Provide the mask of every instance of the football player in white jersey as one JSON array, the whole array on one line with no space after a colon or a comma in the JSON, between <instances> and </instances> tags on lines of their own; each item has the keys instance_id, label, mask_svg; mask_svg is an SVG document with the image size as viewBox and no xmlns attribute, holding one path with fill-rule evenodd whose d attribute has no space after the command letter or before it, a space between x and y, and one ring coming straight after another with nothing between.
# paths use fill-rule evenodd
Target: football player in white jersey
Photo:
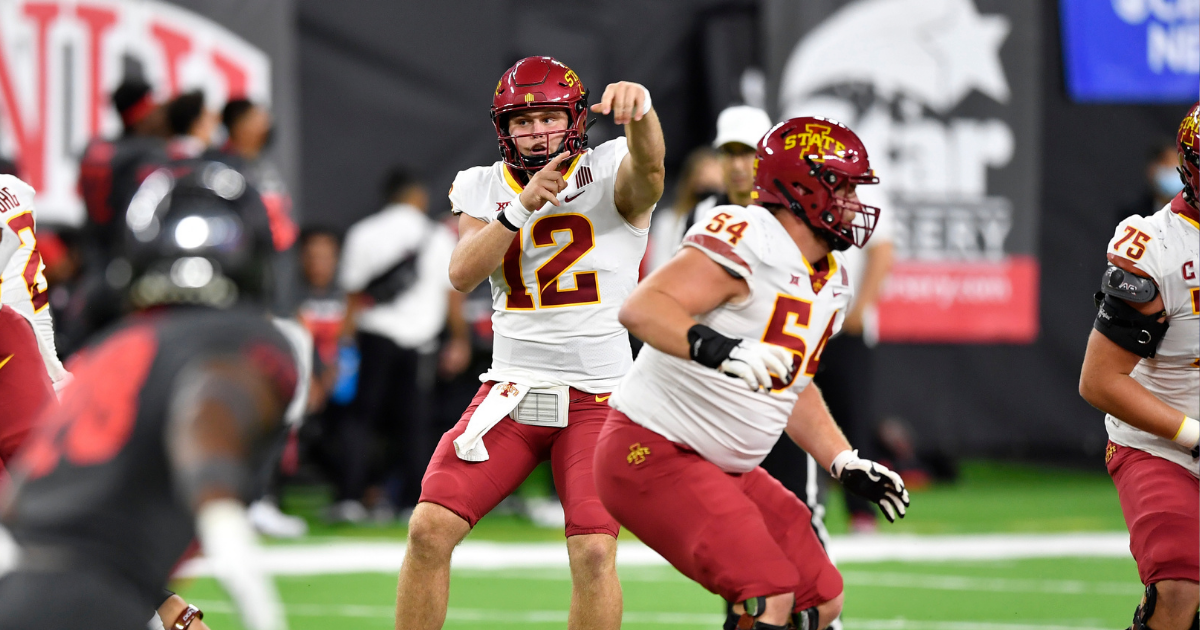
<instances>
[{"instance_id":1,"label":"football player in white jersey","mask_svg":"<svg viewBox=\"0 0 1200 630\"><path fill-rule=\"evenodd\" d=\"M1130 546L1146 593L1134 616L1132 630L1183 630L1200 628L1200 548L1196 543L1200 525L1200 421L1200 213L1197 195L1200 190L1200 104L1195 104L1184 118L1176 139L1184 188L1168 205L1149 217L1134 215L1121 222L1106 251L1109 264L1096 297L1099 309L1088 343L1080 381L1080 393L1090 404L1107 413L1105 421L1109 439L1105 463L1115 483L1130 536Z\"/></svg>"},{"instance_id":2,"label":"football player in white jersey","mask_svg":"<svg viewBox=\"0 0 1200 630\"><path fill-rule=\"evenodd\" d=\"M757 145L753 206L715 206L688 231L679 254L639 285L621 310L620 321L647 344L613 396L610 416L596 450L596 485L604 505L626 527L685 574L734 605L725 628L772 630L794 627L809 630L827 627L842 609L842 580L813 531L809 508L758 465L784 431L848 489L876 501L890 520L904 516L909 500L901 478L881 465L858 457L833 420L812 380L827 339L839 330L852 297L841 250L867 243L879 211L856 201L855 186L878 183L861 142L849 129L829 119L792 118L771 128Z\"/></svg>"},{"instance_id":3,"label":"football player in white jersey","mask_svg":"<svg viewBox=\"0 0 1200 630\"><path fill-rule=\"evenodd\" d=\"M621 305L637 284L639 263L645 251L651 213L663 190L665 147L661 128L645 87L627 81L610 84L591 112L608 115L625 128L625 137L587 148L587 91L574 71L550 57L530 57L517 62L498 82L491 110L503 160L460 172L450 192L453 212L460 214L460 237L448 271L455 289L466 292L490 278L494 303L493 328L495 333L492 368L480 377L485 383L456 426L443 436L423 478L421 499L410 521L407 553L399 576L396 629L441 628L446 612L451 551L476 522L516 488L540 462L549 460L564 511L573 587L568 625L572 628L619 628L623 606L615 566L617 524L597 498L592 470L594 446L607 416L609 394L633 363L627 333L616 318Z\"/></svg>"},{"instance_id":4,"label":"football player in white jersey","mask_svg":"<svg viewBox=\"0 0 1200 630\"><path fill-rule=\"evenodd\" d=\"M0 402L0 465L8 460L24 440L31 424L42 407L55 399L54 392L67 384L71 378L57 357L44 268L35 238L36 216L33 188L13 175L0 174Z\"/></svg>"}]
</instances>

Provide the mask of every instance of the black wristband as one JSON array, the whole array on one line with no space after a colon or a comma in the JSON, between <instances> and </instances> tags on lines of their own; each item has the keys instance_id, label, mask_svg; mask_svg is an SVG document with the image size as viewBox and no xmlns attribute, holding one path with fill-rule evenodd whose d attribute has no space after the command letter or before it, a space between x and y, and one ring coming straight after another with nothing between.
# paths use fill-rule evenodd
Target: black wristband
<instances>
[{"instance_id":1,"label":"black wristband","mask_svg":"<svg viewBox=\"0 0 1200 630\"><path fill-rule=\"evenodd\" d=\"M497 219L504 227L513 232L518 232L520 228L513 225L507 218L505 214L502 212L497 215Z\"/></svg>"},{"instance_id":2,"label":"black wristband","mask_svg":"<svg viewBox=\"0 0 1200 630\"><path fill-rule=\"evenodd\" d=\"M721 363L727 359L733 349L740 344L740 340L724 336L707 326L700 324L696 324L689 329L687 335L689 346L689 354L691 359L704 366L715 369L719 367Z\"/></svg>"}]
</instances>

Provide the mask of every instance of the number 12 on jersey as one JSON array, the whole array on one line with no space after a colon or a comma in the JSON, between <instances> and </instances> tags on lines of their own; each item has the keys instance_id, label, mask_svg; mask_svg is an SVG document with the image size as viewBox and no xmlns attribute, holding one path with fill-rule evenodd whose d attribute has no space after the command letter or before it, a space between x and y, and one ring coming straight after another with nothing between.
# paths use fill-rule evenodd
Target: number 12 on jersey
<instances>
[{"instance_id":1,"label":"number 12 on jersey","mask_svg":"<svg viewBox=\"0 0 1200 630\"><path fill-rule=\"evenodd\" d=\"M772 376L772 390L780 390L791 386L800 372L800 368L804 365L804 374L810 378L816 375L824 348L833 333L837 312L834 311L817 345L809 355L804 338L786 331L790 327L809 328L812 314L812 302L795 297L781 294L777 296L771 318L762 337L763 342L781 346L793 352L793 363L792 376L788 383ZM807 365L804 364L807 353Z\"/></svg>"},{"instance_id":2,"label":"number 12 on jersey","mask_svg":"<svg viewBox=\"0 0 1200 630\"><path fill-rule=\"evenodd\" d=\"M536 270L540 308L548 308L599 303L598 274L594 271L580 271L573 274L575 289L563 289L558 285L562 276L596 245L593 224L582 214L560 214L547 216L537 220L530 229L532 244L537 248L556 246L555 234L562 232L569 233L569 240L548 260ZM506 298L506 310L531 310L538 308L524 283L521 259L523 231L518 232L503 259L502 268L504 279L509 288Z\"/></svg>"}]
</instances>

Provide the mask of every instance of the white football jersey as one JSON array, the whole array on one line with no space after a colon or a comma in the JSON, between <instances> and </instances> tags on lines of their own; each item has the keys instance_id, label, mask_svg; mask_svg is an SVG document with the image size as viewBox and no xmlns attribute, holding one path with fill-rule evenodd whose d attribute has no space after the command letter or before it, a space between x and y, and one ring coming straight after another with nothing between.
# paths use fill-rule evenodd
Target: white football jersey
<instances>
[{"instance_id":1,"label":"white football jersey","mask_svg":"<svg viewBox=\"0 0 1200 630\"><path fill-rule=\"evenodd\" d=\"M36 244L36 212L34 202L34 189L14 176L0 174L0 271L0 303L9 306L26 318L34 329L43 360L52 381L57 382L67 374L56 354L52 319L48 303L47 281L44 276L44 266Z\"/></svg>"},{"instance_id":2,"label":"white football jersey","mask_svg":"<svg viewBox=\"0 0 1200 630\"><path fill-rule=\"evenodd\" d=\"M640 261L646 250L648 228L636 228L620 215L614 203L616 174L621 161L629 152L623 136L573 158L566 174L567 186L558 196L561 206L549 204L533 213L490 278L494 311L492 319L494 338L492 367L480 379L513 382L533 386L568 385L590 393L610 392L633 363L627 332L618 321L619 308L637 284ZM500 161L490 166L472 168L458 173L450 192L452 210L490 223L508 204L515 202L523 187Z\"/></svg>"},{"instance_id":3,"label":"white football jersey","mask_svg":"<svg viewBox=\"0 0 1200 630\"><path fill-rule=\"evenodd\" d=\"M767 210L759 206L722 205L697 218L682 244L696 249L749 283L750 295L745 301L725 304L696 320L729 337L757 340L782 346L793 352L794 380L790 383L775 382L776 389L770 393L751 391L745 382L689 360L680 359L646 345L612 397L611 406L626 414L636 423L691 448L726 472L741 473L752 470L765 458L782 433L798 396L816 373L827 339L840 330L852 292L841 251L832 253L817 265L810 265L781 223Z\"/></svg>"},{"instance_id":4,"label":"white football jersey","mask_svg":"<svg viewBox=\"0 0 1200 630\"><path fill-rule=\"evenodd\" d=\"M1172 203L1149 217L1131 216L1120 223L1107 250L1109 254L1127 259L1156 282L1163 299L1169 325L1154 358L1142 359L1130 374L1135 380L1165 403L1193 418L1200 417L1200 247L1200 226L1189 218L1172 211ZM1108 414L1105 424L1110 440L1116 444L1136 448L1179 464L1196 476L1200 476L1188 449L1174 442L1136 428ZM1177 197L1173 204L1183 204L1182 199Z\"/></svg>"}]
</instances>

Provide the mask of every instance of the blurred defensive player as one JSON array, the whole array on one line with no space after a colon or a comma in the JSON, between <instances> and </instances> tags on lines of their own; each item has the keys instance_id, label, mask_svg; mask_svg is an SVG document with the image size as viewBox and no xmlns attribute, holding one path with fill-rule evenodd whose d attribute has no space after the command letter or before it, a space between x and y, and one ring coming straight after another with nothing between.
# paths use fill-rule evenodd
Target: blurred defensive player
<instances>
[{"instance_id":1,"label":"blurred defensive player","mask_svg":"<svg viewBox=\"0 0 1200 630\"><path fill-rule=\"evenodd\" d=\"M12 457L27 436L34 420L43 407L55 400L55 390L68 384L70 376L59 361L55 348L53 323L48 302L47 282L43 274L44 268L35 237L36 217L33 188L11 175L0 174L0 465L8 466Z\"/></svg>"},{"instance_id":2,"label":"blurred defensive player","mask_svg":"<svg viewBox=\"0 0 1200 630\"><path fill-rule=\"evenodd\" d=\"M161 602L170 572L196 536L214 571L240 609L246 628L261 630L285 628L282 610L272 582L259 565L255 540L243 503L297 387L297 367L289 343L268 318L262 302L269 282L267 259L273 250L265 210L239 173L221 164L203 162L160 170L149 176L129 204L127 253L133 272L127 299L147 313L131 318L85 352L74 380L59 406L41 417L15 464L0 518L19 548L17 562L0 581L0 627L10 630L127 629L143 627Z\"/></svg>"},{"instance_id":3,"label":"blurred defensive player","mask_svg":"<svg viewBox=\"0 0 1200 630\"><path fill-rule=\"evenodd\" d=\"M790 119L771 128L757 145L754 179L754 206L721 205L698 218L673 260L642 282L621 310L620 321L646 345L614 394L609 418L596 450L596 484L604 505L622 524L689 577L733 604L725 629L824 628L841 613L842 577L831 563L813 529L809 507L758 466L784 431L847 488L878 503L890 521L903 516L909 501L901 477L879 464L858 457L831 417L812 379L827 341L841 326L852 295L840 250L864 246L873 231L879 209L857 202L855 186L878 183L858 136L834 120L807 117Z\"/></svg>"},{"instance_id":4,"label":"blurred defensive player","mask_svg":"<svg viewBox=\"0 0 1200 630\"><path fill-rule=\"evenodd\" d=\"M1200 628L1200 554L1196 540L1200 524L1200 463L1197 458L1200 433L1200 282L1200 215L1197 195L1200 190L1200 106L1197 102L1186 115L1177 134L1177 148L1184 187L1167 205L1148 218L1133 214L1120 223L1107 249L1108 266L1096 297L1100 309L1089 338L1080 381L1080 394L1091 404L1105 413L1109 443L1106 450L1106 464L1116 486L1145 595L1134 616L1132 630L1183 630Z\"/></svg>"},{"instance_id":5,"label":"blurred defensive player","mask_svg":"<svg viewBox=\"0 0 1200 630\"><path fill-rule=\"evenodd\" d=\"M441 628L446 614L451 551L481 518L513 491L541 461L549 460L564 509L573 588L569 628L618 628L621 620L621 592L615 569L617 523L605 510L596 495L592 469L594 447L606 417L608 395L633 362L627 334L617 320L618 308L636 285L652 211L663 190L665 148L662 132L647 89L629 81L610 84L591 111L612 116L626 134L594 149L587 147L587 92L577 74L551 57L528 57L506 71L496 86L491 112L499 139L502 161L460 172L450 192L453 212L460 214L460 238L448 270L454 288L467 293L485 279L491 280L495 337L492 368L480 378L485 382L457 425L443 436L423 478L422 495L410 522L407 553L399 576L396 629Z\"/></svg>"}]
</instances>

